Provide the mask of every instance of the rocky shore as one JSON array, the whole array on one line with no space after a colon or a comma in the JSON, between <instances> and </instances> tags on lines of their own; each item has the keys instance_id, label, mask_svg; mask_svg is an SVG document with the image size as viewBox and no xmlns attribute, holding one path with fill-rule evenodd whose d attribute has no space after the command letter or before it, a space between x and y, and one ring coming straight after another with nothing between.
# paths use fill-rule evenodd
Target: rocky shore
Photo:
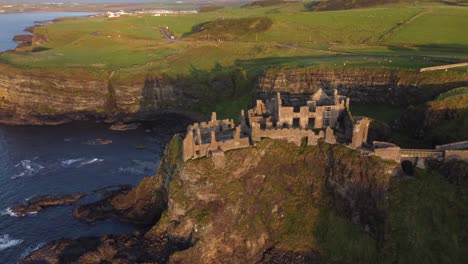
<instances>
[{"instance_id":1,"label":"rocky shore","mask_svg":"<svg viewBox=\"0 0 468 264\"><path fill-rule=\"evenodd\" d=\"M25 34L21 35L17 35L13 37L13 41L15 41L19 43L17 47L17 49L30 46L32 45L33 37L33 35Z\"/></svg>"},{"instance_id":2,"label":"rocky shore","mask_svg":"<svg viewBox=\"0 0 468 264\"><path fill-rule=\"evenodd\" d=\"M22 263L33 263L40 260L49 263L93 263L103 261L114 263L187 263L190 259L190 263L323 263L319 253L308 246L313 240L307 228L314 211L320 212L324 187L331 191L330 202L337 208L344 211L351 221L361 226L370 236L379 237L382 232L381 220L384 216L378 206L391 178L395 176L395 165L382 163L369 158L360 158L339 147L324 144L319 148L312 148L302 155L293 144L268 140L257 147L229 153L226 166L221 169L214 169L210 158L184 164L181 160L181 138L175 137L167 147L156 176L146 178L134 188L110 192L102 201L76 207L73 212L74 217L88 223L111 218L151 227L149 231L143 234L138 233L120 236L108 236L74 239L66 239L50 242L24 259ZM289 220L291 210L302 210L305 218L298 218L294 228L305 229L303 234L293 235L295 242L288 245L289 235L284 226ZM301 200L313 207L306 209L302 203L291 206L298 201L287 196L292 193L313 195L308 198L301 195ZM349 158L358 160L359 165L354 165ZM281 160L278 155L284 156Z\"/></svg>"},{"instance_id":3,"label":"rocky shore","mask_svg":"<svg viewBox=\"0 0 468 264\"><path fill-rule=\"evenodd\" d=\"M46 195L34 197L27 201L27 203L23 205L18 205L11 208L12 213L18 217L24 217L32 214L36 214L41 211L47 208L56 206L60 206L69 205L73 204L79 200L85 195L82 194L73 194L69 195Z\"/></svg>"}]
</instances>

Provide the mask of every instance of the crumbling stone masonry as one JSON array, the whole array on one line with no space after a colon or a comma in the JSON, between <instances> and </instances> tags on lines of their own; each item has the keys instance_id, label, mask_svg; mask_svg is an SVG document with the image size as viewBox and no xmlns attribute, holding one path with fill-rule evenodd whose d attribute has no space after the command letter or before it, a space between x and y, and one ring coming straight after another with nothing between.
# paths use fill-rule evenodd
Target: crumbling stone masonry
<instances>
[{"instance_id":1,"label":"crumbling stone masonry","mask_svg":"<svg viewBox=\"0 0 468 264\"><path fill-rule=\"evenodd\" d=\"M183 154L184 160L207 156L221 156L221 152L233 149L249 147L254 142L259 141L263 138L282 139L300 145L305 139L308 145L316 145L318 140L322 139L331 144L338 143L332 127L337 126L339 116L349 109L349 99L343 96L338 95L335 89L334 96L329 96L321 89L307 100L307 104L299 107L285 106L279 92L274 98L264 102L258 99L255 107L248 111L247 118L243 110L241 114L240 123L237 127L232 119L217 120L216 113L212 113L210 122L196 123L188 127L186 136L183 142Z\"/></svg>"},{"instance_id":2,"label":"crumbling stone masonry","mask_svg":"<svg viewBox=\"0 0 468 264\"><path fill-rule=\"evenodd\" d=\"M269 128L273 127L288 128L298 128L306 129L310 128L315 129L322 129L328 127L336 127L339 116L345 111L349 109L349 99L344 96L339 96L336 89L333 96L327 95L323 89L319 89L316 93L311 96L305 105L301 106L288 106L284 105L280 93L277 93L276 97L266 101L257 100L256 106L252 109L248 111L248 118L251 123L259 123L261 128Z\"/></svg>"},{"instance_id":3,"label":"crumbling stone masonry","mask_svg":"<svg viewBox=\"0 0 468 264\"><path fill-rule=\"evenodd\" d=\"M366 118L362 118L356 122L353 129L353 133L351 145L352 148L356 149L362 146L367 142L369 126L370 126L370 119Z\"/></svg>"},{"instance_id":4,"label":"crumbling stone masonry","mask_svg":"<svg viewBox=\"0 0 468 264\"><path fill-rule=\"evenodd\" d=\"M224 161L224 151L249 147L263 138L281 139L300 145L305 142L309 145L316 145L320 139L332 145L338 143L333 128L337 128L342 116L352 116L349 111L349 99L334 92L333 96L328 95L320 88L315 94L310 97L305 105L295 106L288 106L284 104L280 92L275 97L265 101L257 100L256 106L248 111L247 118L244 111L241 112L239 126L231 119L217 120L216 113L212 113L211 120L207 122L195 123L188 127L186 135L183 141L183 161L199 157L212 156L216 167L223 167ZM403 149L392 143L374 141L372 145L368 145L368 132L371 120L364 117L354 122L354 118L350 118L352 125L352 135L346 136L346 142L340 143L350 143L348 147L360 150L363 154L379 156L384 159L391 160L398 162L410 161L417 166L424 167L426 159L457 159L468 160L468 141L438 146L434 149Z\"/></svg>"},{"instance_id":5,"label":"crumbling stone masonry","mask_svg":"<svg viewBox=\"0 0 468 264\"><path fill-rule=\"evenodd\" d=\"M233 149L245 148L250 146L250 141L249 137L242 134L240 125L233 129L223 130L222 126L211 127L205 126L204 129L209 132L209 137L207 133L202 133L202 129L197 122L193 125L188 127L186 136L183 141L183 155L184 161L193 158L208 156L212 155L213 152L225 151Z\"/></svg>"}]
</instances>

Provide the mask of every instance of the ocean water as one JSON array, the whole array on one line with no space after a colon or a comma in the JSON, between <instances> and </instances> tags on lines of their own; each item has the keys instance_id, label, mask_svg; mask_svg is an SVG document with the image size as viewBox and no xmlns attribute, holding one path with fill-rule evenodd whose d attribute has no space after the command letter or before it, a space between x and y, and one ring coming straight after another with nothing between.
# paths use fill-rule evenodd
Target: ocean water
<instances>
[{"instance_id":1,"label":"ocean water","mask_svg":"<svg viewBox=\"0 0 468 264\"><path fill-rule=\"evenodd\" d=\"M93 15L95 13L77 12L53 12L51 13L26 13L4 14L0 14L0 52L8 50L13 49L17 46L16 42L11 39L16 35L23 34L29 34L28 32L24 32L25 27L33 26L36 21L47 21L62 17L83 16Z\"/></svg>"},{"instance_id":2,"label":"ocean water","mask_svg":"<svg viewBox=\"0 0 468 264\"><path fill-rule=\"evenodd\" d=\"M155 174L164 147L173 134L185 129L187 122L182 119L168 116L134 130L128 131L112 131L108 129L109 125L90 122L81 122L49 127L43 126L0 126L0 263L16 263L35 249L51 240L105 234L118 234L132 232L136 227L113 220L102 221L92 225L82 223L72 218L71 211L74 206L53 207L23 218L15 217L8 208L20 204L37 195L87 193L106 186L121 184L137 184L143 177ZM99 199L99 195L95 194L86 197L78 202L78 204L89 202ZM113 140L110 145L98 145L96 139Z\"/></svg>"}]
</instances>

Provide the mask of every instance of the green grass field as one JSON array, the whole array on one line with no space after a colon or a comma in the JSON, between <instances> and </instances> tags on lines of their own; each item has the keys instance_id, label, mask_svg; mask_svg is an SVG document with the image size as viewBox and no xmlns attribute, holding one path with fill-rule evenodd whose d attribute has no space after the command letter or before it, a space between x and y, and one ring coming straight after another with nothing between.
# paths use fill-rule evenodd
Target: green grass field
<instances>
[{"instance_id":1,"label":"green grass field","mask_svg":"<svg viewBox=\"0 0 468 264\"><path fill-rule=\"evenodd\" d=\"M189 15L154 16L146 15L112 18L96 17L92 18L68 19L36 29L40 42L33 47L44 51L28 53L0 53L0 61L20 67L39 68L82 68L94 71L107 71L127 69L149 70L155 72L187 73L191 68L209 69L218 64L228 67L237 66L236 61L252 65L260 62L266 65L275 65L279 61L283 65L313 65L326 67L343 66L416 69L420 67L443 64L449 61L468 60L468 35L465 31L468 23L468 7L443 5L438 3L417 3L395 4L365 9L319 12L306 12L302 3L289 3L264 7L230 7ZM198 33L192 31L204 23L223 19L240 19L235 23L217 23L216 29L212 27ZM161 37L159 26L168 26L181 41L171 43ZM257 30L251 30L259 20L264 18L272 21L271 26ZM219 41L221 34L230 34L229 41ZM205 37L202 41L193 37L203 33ZM249 24L242 24L244 17Z\"/></svg>"}]
</instances>

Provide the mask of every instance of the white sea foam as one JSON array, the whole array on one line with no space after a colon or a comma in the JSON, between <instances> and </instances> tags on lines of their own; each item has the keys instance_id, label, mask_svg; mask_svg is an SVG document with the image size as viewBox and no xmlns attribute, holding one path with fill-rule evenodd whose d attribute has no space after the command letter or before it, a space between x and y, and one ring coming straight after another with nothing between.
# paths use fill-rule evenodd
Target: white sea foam
<instances>
[{"instance_id":1,"label":"white sea foam","mask_svg":"<svg viewBox=\"0 0 468 264\"><path fill-rule=\"evenodd\" d=\"M32 161L33 160L22 160L22 161L14 166L17 168L19 168L23 170L19 173L12 176L11 179L14 179L19 178L25 176L31 176L35 174L41 170L45 168L44 167L37 163Z\"/></svg>"},{"instance_id":2,"label":"white sea foam","mask_svg":"<svg viewBox=\"0 0 468 264\"><path fill-rule=\"evenodd\" d=\"M0 235L0 251L2 251L5 249L21 244L24 241L20 239L13 239L7 234L2 234L4 235Z\"/></svg>"},{"instance_id":3,"label":"white sea foam","mask_svg":"<svg viewBox=\"0 0 468 264\"><path fill-rule=\"evenodd\" d=\"M72 165L78 162L81 162L86 159L82 158L78 158L76 159L70 159L61 161L61 165L65 167L71 166Z\"/></svg>"},{"instance_id":4,"label":"white sea foam","mask_svg":"<svg viewBox=\"0 0 468 264\"><path fill-rule=\"evenodd\" d=\"M81 161L78 166L79 167L80 167L91 164L98 162L100 162L104 161L104 159L94 158L93 159L85 160Z\"/></svg>"},{"instance_id":5,"label":"white sea foam","mask_svg":"<svg viewBox=\"0 0 468 264\"><path fill-rule=\"evenodd\" d=\"M7 215L14 217L17 217L17 214L14 213L11 209L12 208L8 208L0 212L0 215L4 216Z\"/></svg>"}]
</instances>

